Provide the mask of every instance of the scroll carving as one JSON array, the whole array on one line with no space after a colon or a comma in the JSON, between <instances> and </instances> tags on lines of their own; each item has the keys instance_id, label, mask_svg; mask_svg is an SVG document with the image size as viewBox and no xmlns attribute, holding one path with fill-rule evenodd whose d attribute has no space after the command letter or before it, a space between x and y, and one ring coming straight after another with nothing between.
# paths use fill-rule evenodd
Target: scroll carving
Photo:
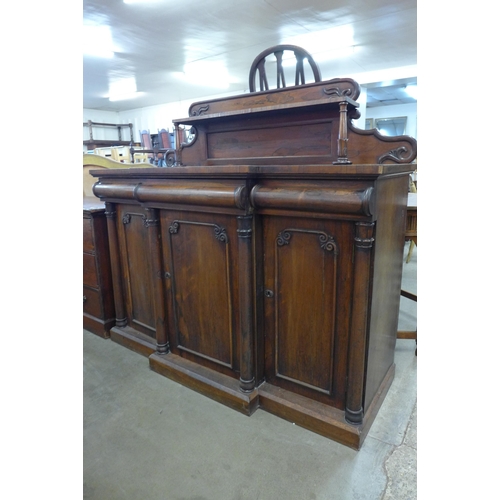
<instances>
[{"instance_id":1,"label":"scroll carving","mask_svg":"<svg viewBox=\"0 0 500 500\"><path fill-rule=\"evenodd\" d=\"M182 221L184 225L185 224L197 225L210 226L214 227L214 231L215 237L218 241L220 241L224 243L228 243L228 238L227 233L225 228L216 224L210 224L198 222ZM180 227L180 221L174 220L169 227L169 234L178 234Z\"/></svg>"},{"instance_id":2,"label":"scroll carving","mask_svg":"<svg viewBox=\"0 0 500 500\"><path fill-rule=\"evenodd\" d=\"M332 236L330 236L325 233L321 233L319 234L320 246L323 250L331 252L336 250L336 247L335 242Z\"/></svg>"},{"instance_id":3,"label":"scroll carving","mask_svg":"<svg viewBox=\"0 0 500 500\"><path fill-rule=\"evenodd\" d=\"M215 226L214 231L215 229L215 235L217 240L222 242L227 243L228 241L227 232L226 234L226 229L220 226L216 225L213 226Z\"/></svg>"},{"instance_id":4,"label":"scroll carving","mask_svg":"<svg viewBox=\"0 0 500 500\"><path fill-rule=\"evenodd\" d=\"M352 88L342 89L339 87L331 87L329 88L324 88L323 91L326 95L332 95L342 97L348 96L350 98L353 93Z\"/></svg>"},{"instance_id":5,"label":"scroll carving","mask_svg":"<svg viewBox=\"0 0 500 500\"><path fill-rule=\"evenodd\" d=\"M177 234L179 229L179 223L178 221L174 221L169 227L169 233L172 234Z\"/></svg>"},{"instance_id":6,"label":"scroll carving","mask_svg":"<svg viewBox=\"0 0 500 500\"><path fill-rule=\"evenodd\" d=\"M348 78L343 78L339 79L338 78L325 82L329 85L322 90L325 95L337 97L348 97L356 101L362 91L359 85L355 80Z\"/></svg>"},{"instance_id":7,"label":"scroll carving","mask_svg":"<svg viewBox=\"0 0 500 500\"><path fill-rule=\"evenodd\" d=\"M320 248L328 252L334 252L335 255L337 255L337 246L335 241L333 237L324 232L318 231L309 230L293 229L286 229L278 234L276 240L277 246L284 246L289 244L291 239L292 232L296 232L314 234L318 235L319 239Z\"/></svg>"},{"instance_id":8,"label":"scroll carving","mask_svg":"<svg viewBox=\"0 0 500 500\"><path fill-rule=\"evenodd\" d=\"M208 104L207 105L201 106L199 106L190 110L190 116L199 116L208 111L210 107Z\"/></svg>"},{"instance_id":9,"label":"scroll carving","mask_svg":"<svg viewBox=\"0 0 500 500\"><path fill-rule=\"evenodd\" d=\"M142 222L145 228L146 227L156 226L159 224L159 220L155 218L148 218L146 215L142 214L127 213L123 215L122 219L122 223L125 225L130 224L132 215L140 216L142 220Z\"/></svg>"},{"instance_id":10,"label":"scroll carving","mask_svg":"<svg viewBox=\"0 0 500 500\"><path fill-rule=\"evenodd\" d=\"M291 238L291 234L287 230L279 233L276 242L277 240L277 245L280 246L288 245Z\"/></svg>"},{"instance_id":11,"label":"scroll carving","mask_svg":"<svg viewBox=\"0 0 500 500\"><path fill-rule=\"evenodd\" d=\"M378 162L381 163L386 160L392 160L399 163L403 163L406 161L412 161L412 152L408 150L408 148L404 146L401 146L397 148L389 151L378 157Z\"/></svg>"}]
</instances>

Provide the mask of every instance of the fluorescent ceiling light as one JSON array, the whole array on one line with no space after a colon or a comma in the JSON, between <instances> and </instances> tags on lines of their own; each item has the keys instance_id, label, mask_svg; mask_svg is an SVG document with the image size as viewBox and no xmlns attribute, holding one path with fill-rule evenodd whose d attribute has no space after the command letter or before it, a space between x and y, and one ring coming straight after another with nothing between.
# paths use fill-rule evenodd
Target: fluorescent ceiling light
<instances>
[{"instance_id":1,"label":"fluorescent ceiling light","mask_svg":"<svg viewBox=\"0 0 500 500\"><path fill-rule=\"evenodd\" d=\"M145 94L145 92L133 92L135 93L117 95L113 96L110 95L108 99L111 102L126 100L130 100L136 98Z\"/></svg>"},{"instance_id":2,"label":"fluorescent ceiling light","mask_svg":"<svg viewBox=\"0 0 500 500\"><path fill-rule=\"evenodd\" d=\"M105 25L92 25L83 25L83 54L91 56L105 58L112 58L115 52L110 27Z\"/></svg>"},{"instance_id":3,"label":"fluorescent ceiling light","mask_svg":"<svg viewBox=\"0 0 500 500\"><path fill-rule=\"evenodd\" d=\"M137 89L135 77L130 77L117 80L111 81L109 85L109 100L111 101L128 100L139 96L145 94L142 92L137 92Z\"/></svg>"}]
</instances>

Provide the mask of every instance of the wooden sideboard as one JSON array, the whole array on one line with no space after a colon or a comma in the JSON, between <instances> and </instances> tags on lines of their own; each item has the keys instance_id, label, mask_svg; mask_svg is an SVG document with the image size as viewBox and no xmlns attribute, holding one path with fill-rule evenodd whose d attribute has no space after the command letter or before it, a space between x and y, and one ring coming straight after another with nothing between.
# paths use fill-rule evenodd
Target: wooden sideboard
<instances>
[{"instance_id":1,"label":"wooden sideboard","mask_svg":"<svg viewBox=\"0 0 500 500\"><path fill-rule=\"evenodd\" d=\"M409 173L415 169L416 142L408 137L386 138L374 131L357 130L350 121L357 116L359 86L350 79L336 79L302 86L192 104L188 118L173 121L178 131L182 125L193 127L194 141L176 147L176 167L90 171L98 180L93 191L106 205L116 317L110 338L148 357L152 369L249 416L259 407L353 448L360 447L393 380Z\"/></svg>"},{"instance_id":2,"label":"wooden sideboard","mask_svg":"<svg viewBox=\"0 0 500 500\"><path fill-rule=\"evenodd\" d=\"M104 204L98 200L84 197L83 202L83 327L88 330L104 338L108 338L110 330L115 325L115 316L108 240L107 225Z\"/></svg>"}]
</instances>

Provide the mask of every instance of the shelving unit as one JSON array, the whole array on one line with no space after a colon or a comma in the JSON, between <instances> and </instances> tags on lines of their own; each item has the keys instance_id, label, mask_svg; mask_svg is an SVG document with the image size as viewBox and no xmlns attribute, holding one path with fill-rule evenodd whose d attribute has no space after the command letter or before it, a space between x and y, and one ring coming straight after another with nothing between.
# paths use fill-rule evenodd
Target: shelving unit
<instances>
[{"instance_id":1,"label":"shelving unit","mask_svg":"<svg viewBox=\"0 0 500 500\"><path fill-rule=\"evenodd\" d=\"M89 139L82 141L89 151L98 148L117 146L126 146L135 145L133 137L133 123L124 124L104 123L89 121L83 123L83 127L88 127L89 131ZM116 128L118 137L117 140L111 139L98 139L94 138L94 127L111 127ZM122 128L128 128L130 132L130 140L123 140L122 133Z\"/></svg>"}]
</instances>

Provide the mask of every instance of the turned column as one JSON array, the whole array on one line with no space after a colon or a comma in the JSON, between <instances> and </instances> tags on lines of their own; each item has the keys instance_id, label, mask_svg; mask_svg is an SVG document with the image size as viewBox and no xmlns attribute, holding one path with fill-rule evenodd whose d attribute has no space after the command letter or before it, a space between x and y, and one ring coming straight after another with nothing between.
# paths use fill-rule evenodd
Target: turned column
<instances>
[{"instance_id":1,"label":"turned column","mask_svg":"<svg viewBox=\"0 0 500 500\"><path fill-rule=\"evenodd\" d=\"M339 132L337 146L337 162L334 162L334 164L351 164L351 161L349 161L348 156L347 117L348 102L341 102L339 106L340 106L339 124Z\"/></svg>"},{"instance_id":2,"label":"turned column","mask_svg":"<svg viewBox=\"0 0 500 500\"><path fill-rule=\"evenodd\" d=\"M116 216L117 216L115 204L113 203L105 202L105 213L107 221L108 237L110 256L112 277L116 318L116 327L123 327L127 325L127 320L124 303L123 294L123 289L121 275L121 264L118 241L118 236L116 224Z\"/></svg>"},{"instance_id":3,"label":"turned column","mask_svg":"<svg viewBox=\"0 0 500 500\"><path fill-rule=\"evenodd\" d=\"M170 352L168 337L167 327L165 319L165 296L163 278L170 278L163 270L162 262L161 247L161 237L159 215L158 209L146 208L146 213L145 226L147 229L152 268L153 272L152 280L153 286L154 304L156 339L156 349L159 354L164 354Z\"/></svg>"},{"instance_id":4,"label":"turned column","mask_svg":"<svg viewBox=\"0 0 500 500\"><path fill-rule=\"evenodd\" d=\"M237 217L238 225L237 232L238 236L239 297L240 321L240 390L243 392L252 392L255 387L254 362L254 332L252 280L253 275L252 254L252 227L253 217L250 215Z\"/></svg>"},{"instance_id":5,"label":"turned column","mask_svg":"<svg viewBox=\"0 0 500 500\"><path fill-rule=\"evenodd\" d=\"M362 424L364 415L363 402L363 393L365 369L365 359L368 323L368 310L370 291L367 286L369 282L373 244L374 222L357 222L354 249L354 282L352 316L349 343L347 390L345 412L345 418L348 423L355 424Z\"/></svg>"}]
</instances>

